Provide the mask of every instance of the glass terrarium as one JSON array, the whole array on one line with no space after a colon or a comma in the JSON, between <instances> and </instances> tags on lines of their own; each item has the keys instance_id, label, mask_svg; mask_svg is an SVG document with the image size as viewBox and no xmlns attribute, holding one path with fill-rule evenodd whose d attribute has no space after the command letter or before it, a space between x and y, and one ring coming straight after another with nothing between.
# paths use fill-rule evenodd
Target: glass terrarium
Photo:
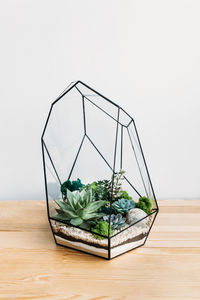
<instances>
[{"instance_id":1,"label":"glass terrarium","mask_svg":"<svg viewBox=\"0 0 200 300\"><path fill-rule=\"evenodd\" d=\"M81 81L77 81L70 84L64 92L52 103L42 136L42 147L47 207L49 221L55 241L59 245L68 247L109 259L113 258L128 251L144 245L158 212L158 207L143 152L134 120L125 110Z\"/></svg>"}]
</instances>

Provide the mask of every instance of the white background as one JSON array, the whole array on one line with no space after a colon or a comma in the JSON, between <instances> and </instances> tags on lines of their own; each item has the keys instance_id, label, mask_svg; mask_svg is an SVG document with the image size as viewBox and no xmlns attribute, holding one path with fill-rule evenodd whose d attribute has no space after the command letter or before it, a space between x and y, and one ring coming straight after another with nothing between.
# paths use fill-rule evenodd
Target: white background
<instances>
[{"instance_id":1,"label":"white background","mask_svg":"<svg viewBox=\"0 0 200 300\"><path fill-rule=\"evenodd\" d=\"M125 108L135 119L140 135L156 194L159 199L192 199L200 197L200 117L200 0L186 0L157 1L153 0L140 1L94 0L61 0L57 1L45 0L0 0L0 7L0 127L0 199L45 199L40 142L40 138L50 104L70 82L79 79L87 83Z\"/></svg>"}]
</instances>

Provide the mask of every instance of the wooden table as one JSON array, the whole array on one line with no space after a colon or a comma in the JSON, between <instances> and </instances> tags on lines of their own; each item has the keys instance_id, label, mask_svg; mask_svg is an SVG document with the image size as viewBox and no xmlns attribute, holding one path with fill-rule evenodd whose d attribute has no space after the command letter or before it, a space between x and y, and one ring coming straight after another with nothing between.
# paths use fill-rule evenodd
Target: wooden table
<instances>
[{"instance_id":1,"label":"wooden table","mask_svg":"<svg viewBox=\"0 0 200 300\"><path fill-rule=\"evenodd\" d=\"M187 300L200 299L200 201L196 200L186 201L172 201L159 201L160 211L146 245L142 247L109 261L55 245L47 220L46 213L45 201L0 201L0 299L17 299L21 300L28 299L48 299L103 300L146 299L151 300L182 299Z\"/></svg>"}]
</instances>

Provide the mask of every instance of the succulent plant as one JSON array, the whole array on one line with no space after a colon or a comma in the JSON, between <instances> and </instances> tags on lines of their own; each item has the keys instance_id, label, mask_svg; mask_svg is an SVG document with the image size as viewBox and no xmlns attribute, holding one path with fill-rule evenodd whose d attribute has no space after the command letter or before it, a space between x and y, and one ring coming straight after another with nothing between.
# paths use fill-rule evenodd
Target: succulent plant
<instances>
[{"instance_id":1,"label":"succulent plant","mask_svg":"<svg viewBox=\"0 0 200 300\"><path fill-rule=\"evenodd\" d=\"M80 179L79 178L75 181L72 181L68 180L61 184L61 192L64 198L66 198L66 193L67 189L72 192L80 189L85 186L82 184Z\"/></svg>"},{"instance_id":2,"label":"succulent plant","mask_svg":"<svg viewBox=\"0 0 200 300\"><path fill-rule=\"evenodd\" d=\"M109 230L109 223L105 221L99 221L96 226L92 229L92 231L103 235L106 236L108 236ZM104 239L104 237L97 235L94 234L94 237L100 240L103 239ZM113 233L112 226L110 226L110 235L113 235L114 231Z\"/></svg>"},{"instance_id":3,"label":"succulent plant","mask_svg":"<svg viewBox=\"0 0 200 300\"><path fill-rule=\"evenodd\" d=\"M97 182L95 181L91 183L89 183L87 184L82 186L80 189L81 190L85 189L84 190L86 191L90 190L91 188L93 192L96 190Z\"/></svg>"},{"instance_id":4,"label":"succulent plant","mask_svg":"<svg viewBox=\"0 0 200 300\"><path fill-rule=\"evenodd\" d=\"M59 207L60 208L56 209L57 213L58 213L54 218L61 221L70 221L71 224L77 226L81 225L82 228L88 228L90 221L96 220L104 216L106 214L97 212L105 203L105 201L95 201L92 194L92 190L84 191L84 190L80 192L78 190L75 194L68 190L67 189L67 194L66 199L62 200L55 200L55 201Z\"/></svg>"},{"instance_id":5,"label":"succulent plant","mask_svg":"<svg viewBox=\"0 0 200 300\"><path fill-rule=\"evenodd\" d=\"M121 192L121 187L122 183L120 182L124 179L123 175L125 174L125 171L121 170L119 172L114 175L113 180L113 187L111 183L112 197L113 198L115 198L112 200L116 200L120 198Z\"/></svg>"},{"instance_id":6,"label":"succulent plant","mask_svg":"<svg viewBox=\"0 0 200 300\"><path fill-rule=\"evenodd\" d=\"M116 201L112 204L112 207L117 213L126 214L130 209L135 208L135 202L133 200L129 200L122 198Z\"/></svg>"},{"instance_id":7,"label":"succulent plant","mask_svg":"<svg viewBox=\"0 0 200 300\"><path fill-rule=\"evenodd\" d=\"M110 202L106 201L108 202L104 205L106 206L102 206L99 211L102 212L107 215L110 214L114 214L115 212L112 208L111 206L110 208Z\"/></svg>"},{"instance_id":8,"label":"succulent plant","mask_svg":"<svg viewBox=\"0 0 200 300\"><path fill-rule=\"evenodd\" d=\"M97 181L96 183L95 190L93 187L95 194L94 192L95 196L95 199L98 200L104 200L109 201L111 198L110 189L111 191L111 184L110 180L103 180L101 181Z\"/></svg>"},{"instance_id":9,"label":"succulent plant","mask_svg":"<svg viewBox=\"0 0 200 300\"><path fill-rule=\"evenodd\" d=\"M136 207L142 209L144 211L148 214L152 213L151 212L151 206L152 208L151 200L148 198L144 196L145 197L140 197L138 202L136 203Z\"/></svg>"},{"instance_id":10,"label":"succulent plant","mask_svg":"<svg viewBox=\"0 0 200 300\"><path fill-rule=\"evenodd\" d=\"M122 218L124 217L120 214L114 215L116 214L111 214L113 215L109 215L103 216L103 220L108 222L108 224L110 219L110 225L111 225L113 229L119 229L125 225L126 218Z\"/></svg>"},{"instance_id":11,"label":"succulent plant","mask_svg":"<svg viewBox=\"0 0 200 300\"><path fill-rule=\"evenodd\" d=\"M87 190L92 189L94 197L96 201L100 200L104 200L109 201L111 198L111 181L109 180L98 180L100 181L95 181L84 186L81 189Z\"/></svg>"},{"instance_id":12,"label":"succulent plant","mask_svg":"<svg viewBox=\"0 0 200 300\"><path fill-rule=\"evenodd\" d=\"M126 171L121 170L120 171L114 174L113 178L112 178L109 180L103 180L95 181L90 184L88 184L81 189L89 190L87 189L92 189L94 193L95 200L105 200L107 201L116 200L120 198L125 198L128 197L132 199L128 194L126 191L122 191L121 188L121 182L124 178L123 176L125 172ZM125 194L121 193L124 192Z\"/></svg>"}]
</instances>

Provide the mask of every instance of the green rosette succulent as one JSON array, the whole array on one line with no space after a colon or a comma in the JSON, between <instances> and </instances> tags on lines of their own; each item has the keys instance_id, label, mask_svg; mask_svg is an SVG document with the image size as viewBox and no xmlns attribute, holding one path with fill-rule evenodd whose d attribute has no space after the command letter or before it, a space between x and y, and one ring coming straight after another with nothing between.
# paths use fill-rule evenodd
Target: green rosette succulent
<instances>
[{"instance_id":1,"label":"green rosette succulent","mask_svg":"<svg viewBox=\"0 0 200 300\"><path fill-rule=\"evenodd\" d=\"M77 191L76 193L72 193L71 191L67 190L67 192L66 199L62 200L55 200L55 201L59 207L56 210L58 214L54 216L54 220L55 219L59 221L69 221L72 225L77 226L79 226L83 228L89 228L90 226L90 221L92 224L92 220L93 221L101 218L106 214L98 212L99 209L104 205L105 205L106 201L95 201L92 194L92 190L87 190L89 191L82 190L81 192Z\"/></svg>"},{"instance_id":2,"label":"green rosette succulent","mask_svg":"<svg viewBox=\"0 0 200 300\"><path fill-rule=\"evenodd\" d=\"M124 226L125 226L125 224L126 218L122 218L124 217L120 214L114 215L116 214L111 214L113 215L109 215L103 216L103 220L108 222L108 224L110 219L110 225L111 225L113 229L119 229Z\"/></svg>"},{"instance_id":3,"label":"green rosette succulent","mask_svg":"<svg viewBox=\"0 0 200 300\"><path fill-rule=\"evenodd\" d=\"M112 206L113 210L118 213L125 214L130 210L130 209L135 208L136 205L134 201L133 200L129 200L122 198L118 200L113 203Z\"/></svg>"}]
</instances>

